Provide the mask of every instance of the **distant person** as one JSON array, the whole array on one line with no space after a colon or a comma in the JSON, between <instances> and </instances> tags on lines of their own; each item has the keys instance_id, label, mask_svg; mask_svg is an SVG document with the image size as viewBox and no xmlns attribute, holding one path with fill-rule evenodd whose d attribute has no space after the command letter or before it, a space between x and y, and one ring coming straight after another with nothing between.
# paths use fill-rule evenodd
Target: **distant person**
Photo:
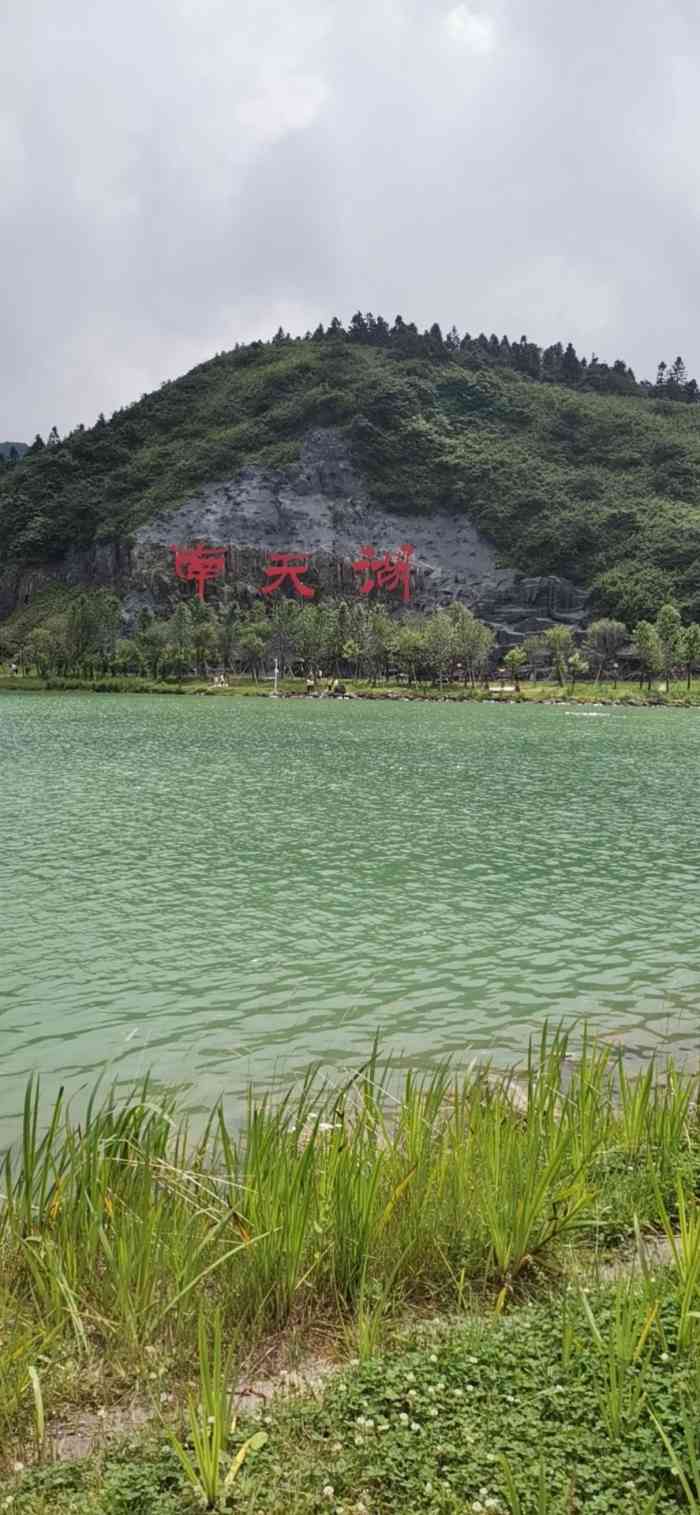
<instances>
[{"instance_id":1,"label":"distant person","mask_svg":"<svg viewBox=\"0 0 700 1515\"><path fill-rule=\"evenodd\" d=\"M311 672L306 675L306 691L307 697L315 692L315 681L313 673Z\"/></svg>"}]
</instances>

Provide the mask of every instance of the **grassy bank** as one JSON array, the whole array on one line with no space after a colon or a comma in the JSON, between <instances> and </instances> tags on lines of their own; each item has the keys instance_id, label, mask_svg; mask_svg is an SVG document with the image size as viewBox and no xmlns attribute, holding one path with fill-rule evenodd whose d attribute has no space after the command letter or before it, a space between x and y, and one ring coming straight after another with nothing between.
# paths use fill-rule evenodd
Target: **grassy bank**
<instances>
[{"instance_id":1,"label":"grassy bank","mask_svg":"<svg viewBox=\"0 0 700 1515\"><path fill-rule=\"evenodd\" d=\"M249 1454L224 1508L258 1515L466 1515L472 1512L512 1515L660 1515L696 1508L687 1497L679 1469L692 1489L692 1433L684 1430L681 1416L694 1410L688 1354L673 1349L677 1323L672 1304L665 1303L636 1363L629 1362L650 1313L649 1295L643 1287L623 1293L609 1288L569 1297L566 1307L548 1304L522 1308L507 1320L471 1321L418 1331L388 1354L357 1364L330 1380L321 1394L273 1403L260 1418L240 1429L221 1468L229 1468L232 1450L253 1433L267 1439ZM13 1483L13 1515L190 1515L199 1507L171 1443L161 1428L78 1463L31 1468ZM619 1327L621 1307L632 1326L631 1349ZM587 1309L604 1341L596 1346Z\"/></svg>"},{"instance_id":2,"label":"grassy bank","mask_svg":"<svg viewBox=\"0 0 700 1515\"><path fill-rule=\"evenodd\" d=\"M78 1121L59 1100L42 1135L36 1089L28 1092L22 1130L5 1170L0 1218L0 1440L8 1481L14 1461L47 1454L55 1418L111 1408L139 1396L157 1412L173 1416L199 1378L203 1360L217 1376L209 1342L216 1324L245 1377L312 1350L330 1361L359 1360L349 1378L332 1382L321 1399L272 1410L268 1444L246 1462L246 1510L310 1511L351 1496L376 1511L477 1509L483 1487L504 1511L507 1474L497 1454L508 1449L524 1510L642 1510L647 1493L660 1494L659 1511L682 1507L686 1497L654 1415L686 1468L690 1465L682 1412L700 1383L700 1256L698 1079L655 1065L633 1081L613 1047L587 1041L573 1062L563 1036L548 1037L516 1088L478 1067L456 1078L447 1068L402 1083L375 1059L341 1089L312 1082L280 1104L251 1099L241 1130L234 1133L218 1108L195 1141L173 1101L144 1088L123 1101L94 1099ZM150 1442L137 1455L92 1462L78 1472L30 1472L18 1508L169 1514L189 1507L185 1471L171 1451L146 1473ZM473 1321L423 1349L405 1340L406 1321L446 1316ZM642 1273L592 1296L581 1291L617 1257L639 1256ZM138 1470L150 1483L150 1504L103 1493ZM537 1450L542 1445L551 1504L537 1505ZM669 1266L659 1263L656 1239L666 1236ZM626 1483L637 1478L638 1504L627 1498ZM83 1482L73 1505L70 1478Z\"/></svg>"},{"instance_id":3,"label":"grassy bank","mask_svg":"<svg viewBox=\"0 0 700 1515\"><path fill-rule=\"evenodd\" d=\"M523 682L518 690L508 686L490 689L445 683L442 688L428 684L407 685L347 679L343 682L348 693L364 699L447 700L454 702L563 703L606 705L696 707L700 705L700 681L694 680L689 688L684 680L672 682L669 689L658 685L649 690L640 688L637 682L611 683L583 681L567 685ZM129 694L205 695L212 698L271 696L272 680L230 677L227 686L218 687L203 679L155 681L134 676L107 676L90 679L67 677L41 678L33 674L15 676L0 674L0 692L69 692ZM286 678L279 681L278 689L281 696L305 696L305 680Z\"/></svg>"}]
</instances>

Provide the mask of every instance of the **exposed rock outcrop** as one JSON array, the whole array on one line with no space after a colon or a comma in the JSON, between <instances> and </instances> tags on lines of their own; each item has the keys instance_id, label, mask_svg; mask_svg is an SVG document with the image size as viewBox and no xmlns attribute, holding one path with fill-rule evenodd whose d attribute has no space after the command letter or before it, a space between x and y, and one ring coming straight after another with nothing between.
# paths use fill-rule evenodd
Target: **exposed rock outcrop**
<instances>
[{"instance_id":1,"label":"exposed rock outcrop","mask_svg":"<svg viewBox=\"0 0 700 1515\"><path fill-rule=\"evenodd\" d=\"M427 516L383 510L372 504L367 485L354 469L345 439L334 429L312 431L307 437L298 463L283 470L246 467L236 475L200 489L170 512L159 514L137 529L129 543L104 543L68 555L59 563L10 568L0 578L0 618L53 583L114 587L122 596L128 624L145 606L161 611L173 607L182 588L174 577L171 545L186 546L200 540L226 549L226 580L244 600L252 601L265 581L264 568L269 551L297 550L310 556L306 581L321 595L354 597L361 581L353 565L367 543L383 554L409 542L413 548L411 607L424 611L459 598L494 626L500 642L510 644L559 620L575 626L583 619L586 595L565 580L552 577L521 578L499 562L494 548L467 516L443 513ZM206 593L215 600L221 590L214 584ZM398 596L382 592L389 603Z\"/></svg>"}]
</instances>

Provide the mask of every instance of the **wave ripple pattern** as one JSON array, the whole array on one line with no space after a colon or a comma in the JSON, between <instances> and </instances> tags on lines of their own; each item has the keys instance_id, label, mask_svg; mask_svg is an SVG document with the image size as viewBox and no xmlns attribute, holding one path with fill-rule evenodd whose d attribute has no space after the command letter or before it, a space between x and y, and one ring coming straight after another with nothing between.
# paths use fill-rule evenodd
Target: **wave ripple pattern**
<instances>
[{"instance_id":1,"label":"wave ripple pattern","mask_svg":"<svg viewBox=\"0 0 700 1515\"><path fill-rule=\"evenodd\" d=\"M365 1055L374 1035L409 1061L483 1052L509 1058L544 1018L590 1016L643 1051L666 1037L684 1049L695 1044L699 1002L697 835L700 720L694 711L612 710L189 698L11 695L0 698L1 834L0 1118L15 1117L28 1073L41 1070L46 1092L89 1085L102 1072L121 1081L152 1069L160 1081L190 1085L193 1105L259 1080L298 1073L317 1060L340 1073Z\"/></svg>"}]
</instances>

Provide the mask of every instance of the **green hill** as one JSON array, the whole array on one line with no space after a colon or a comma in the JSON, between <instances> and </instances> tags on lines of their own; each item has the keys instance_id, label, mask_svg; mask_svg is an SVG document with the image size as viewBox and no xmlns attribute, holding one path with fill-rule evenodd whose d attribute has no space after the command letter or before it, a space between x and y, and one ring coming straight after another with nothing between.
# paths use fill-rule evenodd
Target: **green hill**
<instances>
[{"instance_id":1,"label":"green hill","mask_svg":"<svg viewBox=\"0 0 700 1515\"><path fill-rule=\"evenodd\" d=\"M559 347L542 352L532 344L442 335L360 317L346 334L338 323L303 340L284 336L224 353L92 427L34 444L22 459L0 467L0 561L38 562L56 559L71 548L124 537L157 511L174 506L197 486L229 477L246 464L283 468L297 459L303 438L311 428L337 427L347 435L356 465L381 507L429 513L442 509L466 515L494 541L504 562L527 574L558 573L592 590L595 605L633 622L672 596L687 617L700 620L700 411L693 382L639 385L624 364L584 363Z\"/></svg>"}]
</instances>

